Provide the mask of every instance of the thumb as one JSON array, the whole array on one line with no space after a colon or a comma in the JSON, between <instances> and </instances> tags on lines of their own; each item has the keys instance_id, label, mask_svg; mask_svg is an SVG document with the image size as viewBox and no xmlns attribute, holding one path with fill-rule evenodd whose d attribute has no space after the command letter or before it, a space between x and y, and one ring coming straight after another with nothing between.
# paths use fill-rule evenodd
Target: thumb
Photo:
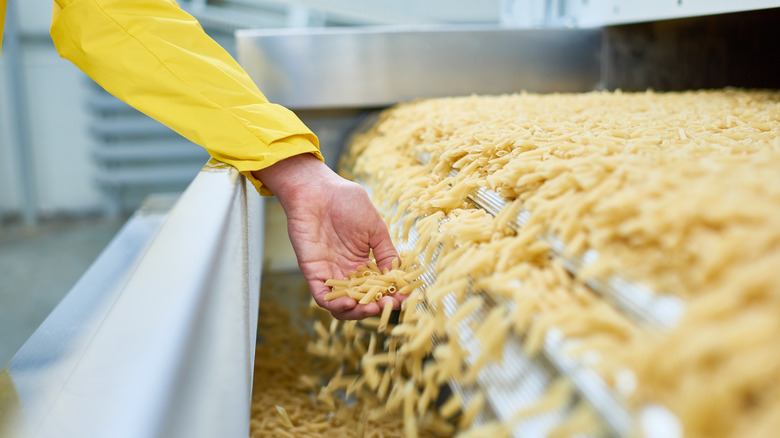
<instances>
[{"instance_id":1,"label":"thumb","mask_svg":"<svg viewBox=\"0 0 780 438\"><path fill-rule=\"evenodd\" d=\"M384 222L378 217L378 224L376 230L372 236L371 236L369 244L373 252L373 254L379 268L383 270L384 268L391 269L393 260L399 258L398 253L394 246Z\"/></svg>"}]
</instances>

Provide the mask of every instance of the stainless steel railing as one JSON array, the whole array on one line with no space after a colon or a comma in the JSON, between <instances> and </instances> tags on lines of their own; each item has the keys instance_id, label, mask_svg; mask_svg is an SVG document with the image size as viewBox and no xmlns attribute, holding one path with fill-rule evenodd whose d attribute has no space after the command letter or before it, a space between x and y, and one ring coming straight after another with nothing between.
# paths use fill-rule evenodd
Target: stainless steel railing
<instances>
[{"instance_id":1,"label":"stainless steel railing","mask_svg":"<svg viewBox=\"0 0 780 438\"><path fill-rule=\"evenodd\" d=\"M261 269L263 204L255 190L233 167L210 161L171 207L149 204L137 211L70 292L0 373L0 436L117 437L186 437L244 436L248 433Z\"/></svg>"}]
</instances>

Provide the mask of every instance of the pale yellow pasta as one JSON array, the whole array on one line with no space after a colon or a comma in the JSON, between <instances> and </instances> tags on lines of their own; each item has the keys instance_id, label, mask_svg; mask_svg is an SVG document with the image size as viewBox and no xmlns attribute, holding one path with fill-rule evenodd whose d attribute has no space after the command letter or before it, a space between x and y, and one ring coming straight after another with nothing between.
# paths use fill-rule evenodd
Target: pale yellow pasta
<instances>
[{"instance_id":1,"label":"pale yellow pasta","mask_svg":"<svg viewBox=\"0 0 780 438\"><path fill-rule=\"evenodd\" d=\"M442 417L446 418L450 418L454 416L460 409L462 405L462 398L457 394L452 394L450 398L441 406L440 411Z\"/></svg>"},{"instance_id":2,"label":"pale yellow pasta","mask_svg":"<svg viewBox=\"0 0 780 438\"><path fill-rule=\"evenodd\" d=\"M348 296L348 291L345 289L340 289L338 290L334 289L333 291L326 294L325 293L324 299L327 300L331 300L344 296Z\"/></svg>"},{"instance_id":3,"label":"pale yellow pasta","mask_svg":"<svg viewBox=\"0 0 780 438\"><path fill-rule=\"evenodd\" d=\"M498 421L493 421L475 427L460 435L461 438L479 438L483 437L500 438L510 438L512 435L511 431L508 426Z\"/></svg>"},{"instance_id":4,"label":"pale yellow pasta","mask_svg":"<svg viewBox=\"0 0 780 438\"><path fill-rule=\"evenodd\" d=\"M392 310L393 309L393 305L391 301L386 301L383 307L382 312L380 316L380 321L377 330L380 332L384 332L387 328Z\"/></svg>"},{"instance_id":5,"label":"pale yellow pasta","mask_svg":"<svg viewBox=\"0 0 780 438\"><path fill-rule=\"evenodd\" d=\"M334 287L345 287L350 286L350 280L340 280L330 279L325 282L326 287L327 286Z\"/></svg>"},{"instance_id":6,"label":"pale yellow pasta","mask_svg":"<svg viewBox=\"0 0 780 438\"><path fill-rule=\"evenodd\" d=\"M308 335L292 325L290 315L286 308L277 304L276 299L286 299L293 295L286 291L267 288L264 284L259 319L259 330L262 341L257 345L254 382L261 382L253 387L249 437L358 437L357 431L361 426L365 437L404 437L402 417L385 412L377 397L365 391L362 377L348 376L337 371L339 364L335 361L326 359L332 352L323 352L320 358L310 356L305 344L315 341ZM314 326L317 333L316 342L331 342L332 333L318 317ZM331 392L344 387L358 401L353 405L347 405ZM360 329L353 323L345 323L338 328L351 327L351 335L355 336ZM328 385L323 385L323 378L332 376ZM378 411L384 412L380 418L369 413Z\"/></svg>"},{"instance_id":7,"label":"pale yellow pasta","mask_svg":"<svg viewBox=\"0 0 780 438\"><path fill-rule=\"evenodd\" d=\"M510 423L516 423L526 418L534 416L560 408L569 402L574 391L574 387L572 383L565 379L559 379L552 382L548 387L543 397L535 404L520 410L511 419Z\"/></svg>"},{"instance_id":8,"label":"pale yellow pasta","mask_svg":"<svg viewBox=\"0 0 780 438\"><path fill-rule=\"evenodd\" d=\"M460 322L469 315L484 306L484 298L480 296L475 296L467 299L458 309L458 310L449 317L446 322L450 329L450 330L455 329Z\"/></svg>"},{"instance_id":9,"label":"pale yellow pasta","mask_svg":"<svg viewBox=\"0 0 780 438\"><path fill-rule=\"evenodd\" d=\"M359 301L360 304L366 304L375 300L376 295L380 293L383 289L384 286L378 285L376 286L372 286L363 296ZM384 288L385 292L388 288Z\"/></svg>"},{"instance_id":10,"label":"pale yellow pasta","mask_svg":"<svg viewBox=\"0 0 780 438\"><path fill-rule=\"evenodd\" d=\"M448 424L431 405L435 384L453 380L469 387L484 366L499 359L506 339L521 339L528 355L540 355L550 328L578 342L568 352L586 357L596 373L617 391L621 375L632 372L638 384L632 390L619 389L631 409L641 409L642 404L655 401L669 408L682 422L686 436L765 436L780 405L780 385L769 376L780 375L780 356L774 346L780 331L780 280L775 272L780 260L780 98L776 91L727 89L678 93L645 93L599 92L576 94L477 96L416 101L386 110L371 130L354 138L343 169L372 187L375 201L399 243L406 241L413 227L419 237L399 263L392 281L398 293L409 293L388 342L371 342L368 335L318 347L312 351L332 353L339 346L355 365L355 353L392 355L379 372L370 360L354 373L376 373L377 386L390 372L386 409L413 419L416 430L426 424ZM584 285L589 281L607 282L614 274L635 281L660 294L675 295L685 303L684 319L667 331L651 330L635 322ZM557 383L536 404L518 414L518 422L571 401L571 388ZM481 406L472 401L453 430L463 433L504 433L516 424L471 424ZM552 434L568 435L595 430L591 413L580 404ZM507 202L494 219L465 200L474 198L477 188L493 190ZM551 254L550 234L562 241L566 257L598 254L573 275ZM456 334L466 327L474 331L481 347L475 352L465 352ZM423 368L423 359L432 354L436 362Z\"/></svg>"},{"instance_id":11,"label":"pale yellow pasta","mask_svg":"<svg viewBox=\"0 0 780 438\"><path fill-rule=\"evenodd\" d=\"M414 412L416 388L414 386L412 381L408 381L404 388L403 407L404 429L406 437L417 437L417 421Z\"/></svg>"},{"instance_id":12,"label":"pale yellow pasta","mask_svg":"<svg viewBox=\"0 0 780 438\"><path fill-rule=\"evenodd\" d=\"M279 405L275 405L276 410L282 419L284 425L290 428L294 427L285 409Z\"/></svg>"},{"instance_id":13,"label":"pale yellow pasta","mask_svg":"<svg viewBox=\"0 0 780 438\"><path fill-rule=\"evenodd\" d=\"M472 423L476 417L481 411L486 401L485 395L481 391L472 396L464 410L459 420L460 427L464 428L468 428Z\"/></svg>"}]
</instances>

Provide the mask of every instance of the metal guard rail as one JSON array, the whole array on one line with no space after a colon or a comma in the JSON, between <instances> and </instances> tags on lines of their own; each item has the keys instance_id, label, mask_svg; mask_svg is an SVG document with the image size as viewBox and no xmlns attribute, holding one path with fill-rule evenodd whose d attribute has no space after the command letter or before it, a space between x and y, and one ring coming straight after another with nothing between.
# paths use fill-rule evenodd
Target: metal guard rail
<instances>
[{"instance_id":1,"label":"metal guard rail","mask_svg":"<svg viewBox=\"0 0 780 438\"><path fill-rule=\"evenodd\" d=\"M233 168L212 160L206 165L170 210L146 206L135 213L73 288L0 373L0 437L56 436L61 437L186 437L246 436L249 429L250 409L261 270L263 205L257 191Z\"/></svg>"}]
</instances>

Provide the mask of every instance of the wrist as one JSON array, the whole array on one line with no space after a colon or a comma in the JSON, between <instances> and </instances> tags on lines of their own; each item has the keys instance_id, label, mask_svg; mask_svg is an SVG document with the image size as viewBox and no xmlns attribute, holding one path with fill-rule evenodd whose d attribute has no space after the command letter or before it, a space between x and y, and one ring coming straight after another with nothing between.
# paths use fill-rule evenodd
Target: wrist
<instances>
[{"instance_id":1,"label":"wrist","mask_svg":"<svg viewBox=\"0 0 780 438\"><path fill-rule=\"evenodd\" d=\"M313 185L320 186L326 185L328 181L339 176L313 154L305 153L284 159L266 168L251 172L251 173L270 189L284 206L285 201L295 198L300 193Z\"/></svg>"}]
</instances>

